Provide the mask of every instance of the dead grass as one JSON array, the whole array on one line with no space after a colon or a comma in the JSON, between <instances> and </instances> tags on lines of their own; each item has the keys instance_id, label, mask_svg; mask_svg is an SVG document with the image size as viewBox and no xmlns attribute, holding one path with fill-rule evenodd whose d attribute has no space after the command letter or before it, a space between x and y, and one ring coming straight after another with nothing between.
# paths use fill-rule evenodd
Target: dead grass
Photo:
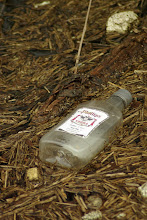
<instances>
[{"instance_id":1,"label":"dead grass","mask_svg":"<svg viewBox=\"0 0 147 220\"><path fill-rule=\"evenodd\" d=\"M93 1L90 12L88 24L78 68L78 74L73 74L76 57L83 28L88 5L87 0L77 1L63 1L51 0L48 6L34 8L35 1L26 1L25 5L21 4L17 7L6 7L1 13L0 52L1 56L0 87L0 167L1 174L0 185L0 219L7 219L68 219L77 220L94 209L89 207L88 197L93 194L101 197L103 203L100 209L103 219L118 219L118 214L124 213L124 219L135 220L144 220L147 214L146 205L138 193L138 187L147 181L146 147L147 143L146 134L147 121L146 68L146 35L145 16L141 16L140 8L138 6L138 1L133 0L127 1L118 0L108 1ZM41 137L50 128L59 122L63 117L80 103L90 99L105 99L119 88L127 88L133 95L133 103L124 111L124 124L116 138L87 166L79 171L65 170L49 164L45 164L40 161L38 155L38 144ZM140 15L140 24L132 33L116 38L106 37L105 26L107 19L114 11L132 9ZM38 171L38 177L30 181L27 175L28 170L35 167Z\"/></svg>"}]
</instances>

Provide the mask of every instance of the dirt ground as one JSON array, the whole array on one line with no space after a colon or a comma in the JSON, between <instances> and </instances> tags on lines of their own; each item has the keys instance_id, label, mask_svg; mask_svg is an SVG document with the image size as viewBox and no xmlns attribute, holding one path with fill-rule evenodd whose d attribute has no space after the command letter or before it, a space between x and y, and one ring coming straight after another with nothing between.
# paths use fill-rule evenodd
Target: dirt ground
<instances>
[{"instance_id":1,"label":"dirt ground","mask_svg":"<svg viewBox=\"0 0 147 220\"><path fill-rule=\"evenodd\" d=\"M0 219L4 220L11 219L18 220L69 219L73 220L86 219L103 219L146 220L147 210L146 202L139 192L138 188L147 182L147 153L146 149L147 143L147 93L147 43L147 0L96 0L92 3L78 67L76 75L74 71L75 64L88 6L88 0L54 0L46 1L46 6L39 5L43 0L5 0L0 0L0 135ZM133 101L124 112L123 126L113 141L84 168L76 171L60 168L55 165L42 163L39 158L39 140L47 131L62 119L80 103L94 99L105 99L120 88L126 88L133 94ZM106 23L109 16L116 12L126 11L131 10L138 14L139 23L133 26L124 34L106 34Z\"/></svg>"}]
</instances>

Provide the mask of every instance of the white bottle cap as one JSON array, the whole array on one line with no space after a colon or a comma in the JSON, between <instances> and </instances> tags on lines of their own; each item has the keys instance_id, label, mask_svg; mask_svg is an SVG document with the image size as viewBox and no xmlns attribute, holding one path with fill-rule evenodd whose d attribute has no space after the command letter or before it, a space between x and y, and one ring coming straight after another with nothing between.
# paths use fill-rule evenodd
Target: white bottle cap
<instances>
[{"instance_id":1,"label":"white bottle cap","mask_svg":"<svg viewBox=\"0 0 147 220\"><path fill-rule=\"evenodd\" d=\"M132 101L132 96L130 92L128 90L124 89L119 89L119 90L115 92L112 96L117 96L121 98L124 102L126 108Z\"/></svg>"}]
</instances>

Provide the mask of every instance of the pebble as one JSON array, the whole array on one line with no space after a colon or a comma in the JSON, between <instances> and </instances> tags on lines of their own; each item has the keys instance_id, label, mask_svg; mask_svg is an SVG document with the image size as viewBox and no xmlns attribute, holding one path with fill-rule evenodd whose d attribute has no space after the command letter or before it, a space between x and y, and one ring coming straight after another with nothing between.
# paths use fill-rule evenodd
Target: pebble
<instances>
[{"instance_id":1,"label":"pebble","mask_svg":"<svg viewBox=\"0 0 147 220\"><path fill-rule=\"evenodd\" d=\"M138 190L144 200L147 202L147 182L144 183L144 184L139 187L138 186Z\"/></svg>"},{"instance_id":2,"label":"pebble","mask_svg":"<svg viewBox=\"0 0 147 220\"><path fill-rule=\"evenodd\" d=\"M27 171L27 177L29 181L38 180L39 178L39 173L37 167L33 167L35 168L29 168Z\"/></svg>"},{"instance_id":3,"label":"pebble","mask_svg":"<svg viewBox=\"0 0 147 220\"><path fill-rule=\"evenodd\" d=\"M94 208L99 209L102 205L102 199L98 196L100 195L92 195L88 197L88 205L86 205L90 208Z\"/></svg>"},{"instance_id":4,"label":"pebble","mask_svg":"<svg viewBox=\"0 0 147 220\"><path fill-rule=\"evenodd\" d=\"M106 32L109 33L116 32L120 34L125 34L130 28L132 24L137 25L139 23L138 16L137 14L132 11L123 11L125 12L121 12L115 13L109 17L107 22L106 25Z\"/></svg>"},{"instance_id":5,"label":"pebble","mask_svg":"<svg viewBox=\"0 0 147 220\"><path fill-rule=\"evenodd\" d=\"M97 210L98 211L92 211L87 214L85 214L82 218L82 220L92 220L101 219L102 218L102 214L101 211Z\"/></svg>"}]
</instances>

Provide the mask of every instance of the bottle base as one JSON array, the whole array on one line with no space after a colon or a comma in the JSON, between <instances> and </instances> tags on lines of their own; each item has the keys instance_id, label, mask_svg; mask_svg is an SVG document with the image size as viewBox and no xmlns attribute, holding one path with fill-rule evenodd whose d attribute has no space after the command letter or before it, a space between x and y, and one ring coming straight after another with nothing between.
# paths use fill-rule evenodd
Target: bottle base
<instances>
[{"instance_id":1,"label":"bottle base","mask_svg":"<svg viewBox=\"0 0 147 220\"><path fill-rule=\"evenodd\" d=\"M76 168L76 169L82 166L82 163L79 158L75 156L69 151L64 148L63 147L53 143L45 143L43 149L44 150L40 149L39 156L42 161L45 162L58 165L58 166L66 168L70 168L72 169Z\"/></svg>"}]
</instances>

